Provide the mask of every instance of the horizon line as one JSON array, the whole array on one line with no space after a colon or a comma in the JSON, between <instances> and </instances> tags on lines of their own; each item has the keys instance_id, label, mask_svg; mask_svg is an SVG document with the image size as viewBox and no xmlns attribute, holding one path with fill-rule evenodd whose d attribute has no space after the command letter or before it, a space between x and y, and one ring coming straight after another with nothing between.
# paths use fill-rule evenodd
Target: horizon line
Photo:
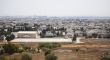
<instances>
[{"instance_id":1,"label":"horizon line","mask_svg":"<svg viewBox=\"0 0 110 60\"><path fill-rule=\"evenodd\" d=\"M31 16L35 16L38 17L36 16L43 17L110 17L110 16L52 16L40 15L17 15L11 16L13 15L8 16L10 15L6 15L4 16L0 16L1 17L24 17L22 16L26 17Z\"/></svg>"}]
</instances>

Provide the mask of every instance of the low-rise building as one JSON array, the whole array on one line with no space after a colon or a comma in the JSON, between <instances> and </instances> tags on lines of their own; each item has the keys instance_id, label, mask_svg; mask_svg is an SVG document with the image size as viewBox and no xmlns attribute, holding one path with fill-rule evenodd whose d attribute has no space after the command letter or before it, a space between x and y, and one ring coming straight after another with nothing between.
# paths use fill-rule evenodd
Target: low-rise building
<instances>
[{"instance_id":1,"label":"low-rise building","mask_svg":"<svg viewBox=\"0 0 110 60\"><path fill-rule=\"evenodd\" d=\"M35 31L19 31L17 34L17 38L37 38L38 36L37 37L37 32Z\"/></svg>"}]
</instances>

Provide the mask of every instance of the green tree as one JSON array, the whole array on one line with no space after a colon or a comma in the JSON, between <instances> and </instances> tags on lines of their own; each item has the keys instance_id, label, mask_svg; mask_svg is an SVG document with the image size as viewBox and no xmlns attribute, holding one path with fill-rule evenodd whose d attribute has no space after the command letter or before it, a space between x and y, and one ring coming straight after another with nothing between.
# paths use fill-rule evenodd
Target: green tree
<instances>
[{"instance_id":1,"label":"green tree","mask_svg":"<svg viewBox=\"0 0 110 60\"><path fill-rule=\"evenodd\" d=\"M19 47L16 45L10 43L8 44L3 45L4 52L10 54L11 54L15 53L19 51Z\"/></svg>"},{"instance_id":2,"label":"green tree","mask_svg":"<svg viewBox=\"0 0 110 60\"><path fill-rule=\"evenodd\" d=\"M14 34L10 34L12 35L10 36L12 40L16 37L15 36Z\"/></svg>"},{"instance_id":3,"label":"green tree","mask_svg":"<svg viewBox=\"0 0 110 60\"><path fill-rule=\"evenodd\" d=\"M74 37L73 36L72 41L76 41L77 36L75 34Z\"/></svg>"},{"instance_id":4,"label":"green tree","mask_svg":"<svg viewBox=\"0 0 110 60\"><path fill-rule=\"evenodd\" d=\"M97 38L98 34L97 33L93 33L92 36L93 38Z\"/></svg>"},{"instance_id":5,"label":"green tree","mask_svg":"<svg viewBox=\"0 0 110 60\"><path fill-rule=\"evenodd\" d=\"M7 41L9 42L15 38L15 35L13 34L9 35L7 35L6 38Z\"/></svg>"}]
</instances>

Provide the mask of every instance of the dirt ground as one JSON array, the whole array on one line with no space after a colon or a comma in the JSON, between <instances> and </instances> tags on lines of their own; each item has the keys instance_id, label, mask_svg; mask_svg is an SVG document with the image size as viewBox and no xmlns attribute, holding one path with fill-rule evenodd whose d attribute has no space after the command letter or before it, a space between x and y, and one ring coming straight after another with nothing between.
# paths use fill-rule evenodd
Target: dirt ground
<instances>
[{"instance_id":1,"label":"dirt ground","mask_svg":"<svg viewBox=\"0 0 110 60\"><path fill-rule=\"evenodd\" d=\"M110 53L110 47L106 47L108 46L104 47L96 47L98 48L94 47L80 47L66 48L68 47L64 48L64 47L60 49L60 48L53 51L53 54L54 52L57 57L58 55L58 60L100 60L103 55L104 57L104 53Z\"/></svg>"},{"instance_id":2,"label":"dirt ground","mask_svg":"<svg viewBox=\"0 0 110 60\"><path fill-rule=\"evenodd\" d=\"M106 53L110 54L110 40L108 39L83 39L85 40L80 40L84 42L85 43L77 43L79 44L72 43L60 43L61 45L61 47L56 48L52 50L52 54L53 53L59 58L56 60L101 60L102 57L105 56ZM32 60L45 60L45 57L43 53L37 53L35 54L31 54L32 56ZM34 47L34 48L38 46L39 43L14 43L17 44L22 44L27 46ZM18 58L18 60L19 60L21 54L13 54L15 55L11 55L11 58L13 56ZM9 55L8 57L10 57Z\"/></svg>"},{"instance_id":3,"label":"dirt ground","mask_svg":"<svg viewBox=\"0 0 110 60\"><path fill-rule=\"evenodd\" d=\"M104 39L84 39L86 40L81 40L85 43L73 44L75 43L69 44L65 44L61 45L61 48L58 48L53 51L53 54L54 52L57 57L58 55L58 60L101 60L102 57L105 56L105 55L107 52L110 56L110 40L108 39L102 40Z\"/></svg>"}]
</instances>

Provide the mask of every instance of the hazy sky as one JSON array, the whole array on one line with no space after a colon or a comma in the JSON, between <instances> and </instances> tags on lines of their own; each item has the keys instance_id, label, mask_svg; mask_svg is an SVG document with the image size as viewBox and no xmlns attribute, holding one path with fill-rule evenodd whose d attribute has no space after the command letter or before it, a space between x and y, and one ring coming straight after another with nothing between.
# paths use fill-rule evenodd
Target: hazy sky
<instances>
[{"instance_id":1,"label":"hazy sky","mask_svg":"<svg viewBox=\"0 0 110 60\"><path fill-rule=\"evenodd\" d=\"M32 15L47 16L110 16L110 0L0 0L0 16L8 16L12 15L10 16L23 15Z\"/></svg>"}]
</instances>

